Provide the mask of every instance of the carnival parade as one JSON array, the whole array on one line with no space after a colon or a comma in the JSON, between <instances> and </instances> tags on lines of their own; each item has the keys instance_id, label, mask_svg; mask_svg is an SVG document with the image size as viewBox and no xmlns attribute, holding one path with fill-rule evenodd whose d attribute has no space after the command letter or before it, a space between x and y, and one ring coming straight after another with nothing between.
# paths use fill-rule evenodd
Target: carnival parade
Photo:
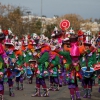
<instances>
[{"instance_id":1,"label":"carnival parade","mask_svg":"<svg viewBox=\"0 0 100 100\"><path fill-rule=\"evenodd\" d=\"M92 94L93 88L91 88L95 85L95 81L97 78L98 82L98 86L100 84L100 34L99 32L97 37L92 35L91 31L87 30L88 31L84 32L80 29L76 34L73 29L69 29L70 23L67 19L68 25L69 26L67 26L62 25L59 30L56 26L51 34L51 38L46 37L44 34L38 35L35 33L30 34L32 35L24 35L22 39L19 39L17 35L16 37L9 28L9 30L4 30L0 29L0 94L1 100L4 100L5 88L5 83L6 83L9 89L9 93L8 95L15 98L16 96L16 92L17 91L21 90L23 93L24 87L24 81L26 80L28 85L33 84L33 79L35 79L35 87L32 87L34 93L30 96L33 97L50 97L50 93L53 92L60 91L60 89L64 86L68 87L68 88L70 95L70 99L73 100L79 100L88 98L91 99L92 97L91 92ZM82 97L80 94L79 83L81 83L81 88L82 86L84 94ZM99 86L97 92L98 93L99 92L100 94L100 85ZM14 89L14 84L16 84L16 91L15 92ZM47 80L49 83L49 87L46 82ZM67 32L66 28L68 28Z\"/></svg>"}]
</instances>

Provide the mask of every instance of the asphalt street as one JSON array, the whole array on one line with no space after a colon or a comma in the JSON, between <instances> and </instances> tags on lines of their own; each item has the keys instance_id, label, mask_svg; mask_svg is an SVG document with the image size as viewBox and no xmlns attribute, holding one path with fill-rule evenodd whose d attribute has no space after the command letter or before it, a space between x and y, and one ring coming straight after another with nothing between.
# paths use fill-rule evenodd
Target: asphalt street
<instances>
[{"instance_id":1,"label":"asphalt street","mask_svg":"<svg viewBox=\"0 0 100 100\"><path fill-rule=\"evenodd\" d=\"M27 78L24 82L24 90L20 91L22 90L16 90L16 82L14 85L14 89L15 97L10 97L9 95L9 91L8 86L9 85L5 84L5 89L4 100L71 100L70 97L69 91L67 85L65 86L60 87L60 90L59 91L55 91L54 93L54 91L50 91L50 96L48 97L31 97L31 96L35 91L35 79L33 79L33 84L28 84L27 82ZM93 86L93 88L91 100L100 100L100 93L98 91L98 84L97 86ZM80 84L79 83L79 87L81 91L81 100L89 100L87 99L82 98L83 94L83 91L81 90L83 90ZM49 84L48 80L46 80L47 86L49 86ZM41 93L43 91L41 88Z\"/></svg>"}]
</instances>

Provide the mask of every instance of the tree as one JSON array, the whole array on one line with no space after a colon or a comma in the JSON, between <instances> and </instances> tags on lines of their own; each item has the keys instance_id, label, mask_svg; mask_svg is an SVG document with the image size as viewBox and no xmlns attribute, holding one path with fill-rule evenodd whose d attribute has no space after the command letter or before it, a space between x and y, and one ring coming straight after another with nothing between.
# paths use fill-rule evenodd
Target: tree
<instances>
[{"instance_id":1,"label":"tree","mask_svg":"<svg viewBox=\"0 0 100 100\"><path fill-rule=\"evenodd\" d=\"M51 22L50 20L50 23L43 23L45 24L41 23L44 21L45 22L45 18L42 19L42 22L41 19L37 18L36 14L34 18L33 17L31 21L29 21L28 16L26 18L22 18L23 15L25 11L26 10L21 8L23 7L18 7L20 6L16 7L11 5L2 5L0 2L0 24L3 30L8 30L6 29L11 28L11 31L16 35L20 37L21 37L26 34L37 33L38 35L41 34L41 28L43 28L47 30L44 33L46 36L51 37L51 34L54 29L54 28L56 25L59 29L59 25L62 20L66 19L70 21L70 28L68 29L69 31L71 27L73 28L76 33L81 27L80 28L81 23L83 23L92 22L92 18L84 20L80 15L74 14L67 14L63 16L59 17L58 15L53 15L55 16L54 20L53 18ZM85 25L85 28L88 30L90 30L91 27L89 25ZM96 20L99 24L100 23L100 19L95 19L95 22ZM42 17L47 17L44 15L43 15Z\"/></svg>"},{"instance_id":2,"label":"tree","mask_svg":"<svg viewBox=\"0 0 100 100\"><path fill-rule=\"evenodd\" d=\"M46 36L50 38L51 38L51 34L53 31L56 25L57 27L57 24L56 24L51 24L46 26L47 31L44 33L45 35Z\"/></svg>"}]
</instances>

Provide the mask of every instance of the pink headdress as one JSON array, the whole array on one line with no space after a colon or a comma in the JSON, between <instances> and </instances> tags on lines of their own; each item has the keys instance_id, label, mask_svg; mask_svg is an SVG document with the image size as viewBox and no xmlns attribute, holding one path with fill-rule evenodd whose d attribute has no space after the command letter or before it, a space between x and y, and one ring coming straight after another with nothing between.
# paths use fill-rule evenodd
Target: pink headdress
<instances>
[{"instance_id":1,"label":"pink headdress","mask_svg":"<svg viewBox=\"0 0 100 100\"><path fill-rule=\"evenodd\" d=\"M4 53L4 49L1 43L0 44L0 54L3 54Z\"/></svg>"},{"instance_id":2,"label":"pink headdress","mask_svg":"<svg viewBox=\"0 0 100 100\"><path fill-rule=\"evenodd\" d=\"M3 72L0 72L0 75L3 75Z\"/></svg>"},{"instance_id":3,"label":"pink headdress","mask_svg":"<svg viewBox=\"0 0 100 100\"><path fill-rule=\"evenodd\" d=\"M80 55L80 53L78 45L78 36L74 34L72 36L71 34L70 40L71 44L70 42L71 46L70 54L72 58L72 61L78 61L78 59Z\"/></svg>"},{"instance_id":4,"label":"pink headdress","mask_svg":"<svg viewBox=\"0 0 100 100\"><path fill-rule=\"evenodd\" d=\"M70 55L73 56L80 56L80 54L78 44L76 41L75 43L71 43L71 48Z\"/></svg>"}]
</instances>

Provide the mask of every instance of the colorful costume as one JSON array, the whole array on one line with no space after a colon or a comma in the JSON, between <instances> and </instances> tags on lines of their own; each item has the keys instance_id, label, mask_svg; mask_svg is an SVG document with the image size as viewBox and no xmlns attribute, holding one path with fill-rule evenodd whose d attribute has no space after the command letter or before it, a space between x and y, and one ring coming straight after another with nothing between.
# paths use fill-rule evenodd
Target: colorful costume
<instances>
[{"instance_id":1,"label":"colorful costume","mask_svg":"<svg viewBox=\"0 0 100 100\"><path fill-rule=\"evenodd\" d=\"M95 66L93 65L96 64L96 55L95 48L91 46L91 43L87 42L85 42L84 45L85 46L84 59L83 58L84 67L81 68L83 73L83 77L82 82L84 89L84 96L82 97L87 98L91 98L91 94L92 90L91 92L93 84L93 80L95 79L94 69L91 67Z\"/></svg>"},{"instance_id":2,"label":"colorful costume","mask_svg":"<svg viewBox=\"0 0 100 100\"><path fill-rule=\"evenodd\" d=\"M7 64L8 66L8 60L5 50L4 51L3 41L5 38L5 36L2 32L0 28L0 94L1 100L3 100L4 90L4 78L5 70L4 70L6 66ZM4 73L4 74L3 75L3 73Z\"/></svg>"},{"instance_id":3,"label":"colorful costume","mask_svg":"<svg viewBox=\"0 0 100 100\"><path fill-rule=\"evenodd\" d=\"M17 67L16 69L15 67L16 79L16 86L17 90L20 90L18 89L23 90L23 81L24 77L23 79L24 69L21 67ZM19 85L20 85L20 86L19 87Z\"/></svg>"},{"instance_id":4,"label":"colorful costume","mask_svg":"<svg viewBox=\"0 0 100 100\"><path fill-rule=\"evenodd\" d=\"M59 54L63 56L63 57L66 61L65 66L64 64L67 74L66 72L67 76L66 78L68 85L68 87L70 91L71 99L74 100L75 99L74 92L76 93L76 99L80 99L80 94L78 86L78 80L76 80L81 78L80 71L79 58L80 54L77 42L78 37L77 36L77 35L72 34L70 38L70 45L71 47L68 52L68 48L67 51L57 51Z\"/></svg>"},{"instance_id":5,"label":"colorful costume","mask_svg":"<svg viewBox=\"0 0 100 100\"><path fill-rule=\"evenodd\" d=\"M84 98L91 98L91 89L93 84L91 83L93 83L93 79L92 79L94 76L94 69L90 67L82 67L83 75L83 81L82 79L84 88L85 95L84 93Z\"/></svg>"},{"instance_id":6,"label":"colorful costume","mask_svg":"<svg viewBox=\"0 0 100 100\"><path fill-rule=\"evenodd\" d=\"M2 72L0 72L0 96L1 100L3 100L4 90L4 76Z\"/></svg>"},{"instance_id":7,"label":"colorful costume","mask_svg":"<svg viewBox=\"0 0 100 100\"><path fill-rule=\"evenodd\" d=\"M46 66L45 67L45 62L48 62L49 60L49 53L50 47L49 46L44 44L41 49L41 52L40 57L37 62L38 64L36 74L36 93L31 96L48 96L49 96L49 92L45 82L45 75L44 70ZM40 86L42 85L44 92L42 95L40 95Z\"/></svg>"},{"instance_id":8,"label":"colorful costume","mask_svg":"<svg viewBox=\"0 0 100 100\"><path fill-rule=\"evenodd\" d=\"M8 82L8 86L9 86L9 95L13 97L14 96L14 92L13 92L13 84L14 84L13 80L15 78L15 73L14 74L15 62L16 62L16 57L15 54L13 50L14 50L14 43L13 43L14 41L13 41L13 38L12 39L10 39L10 35L8 36L8 38L6 38L6 40L5 40L6 53L8 58L8 64L9 64L9 66L7 66L7 68L5 68L5 73L6 73L8 80L7 82ZM6 37L7 37L7 36Z\"/></svg>"},{"instance_id":9,"label":"colorful costume","mask_svg":"<svg viewBox=\"0 0 100 100\"><path fill-rule=\"evenodd\" d=\"M57 53L52 51L50 53L50 64L49 68L50 74L50 90L59 91L59 72L58 71L60 63L60 59ZM52 87L55 85L55 88Z\"/></svg>"}]
</instances>

